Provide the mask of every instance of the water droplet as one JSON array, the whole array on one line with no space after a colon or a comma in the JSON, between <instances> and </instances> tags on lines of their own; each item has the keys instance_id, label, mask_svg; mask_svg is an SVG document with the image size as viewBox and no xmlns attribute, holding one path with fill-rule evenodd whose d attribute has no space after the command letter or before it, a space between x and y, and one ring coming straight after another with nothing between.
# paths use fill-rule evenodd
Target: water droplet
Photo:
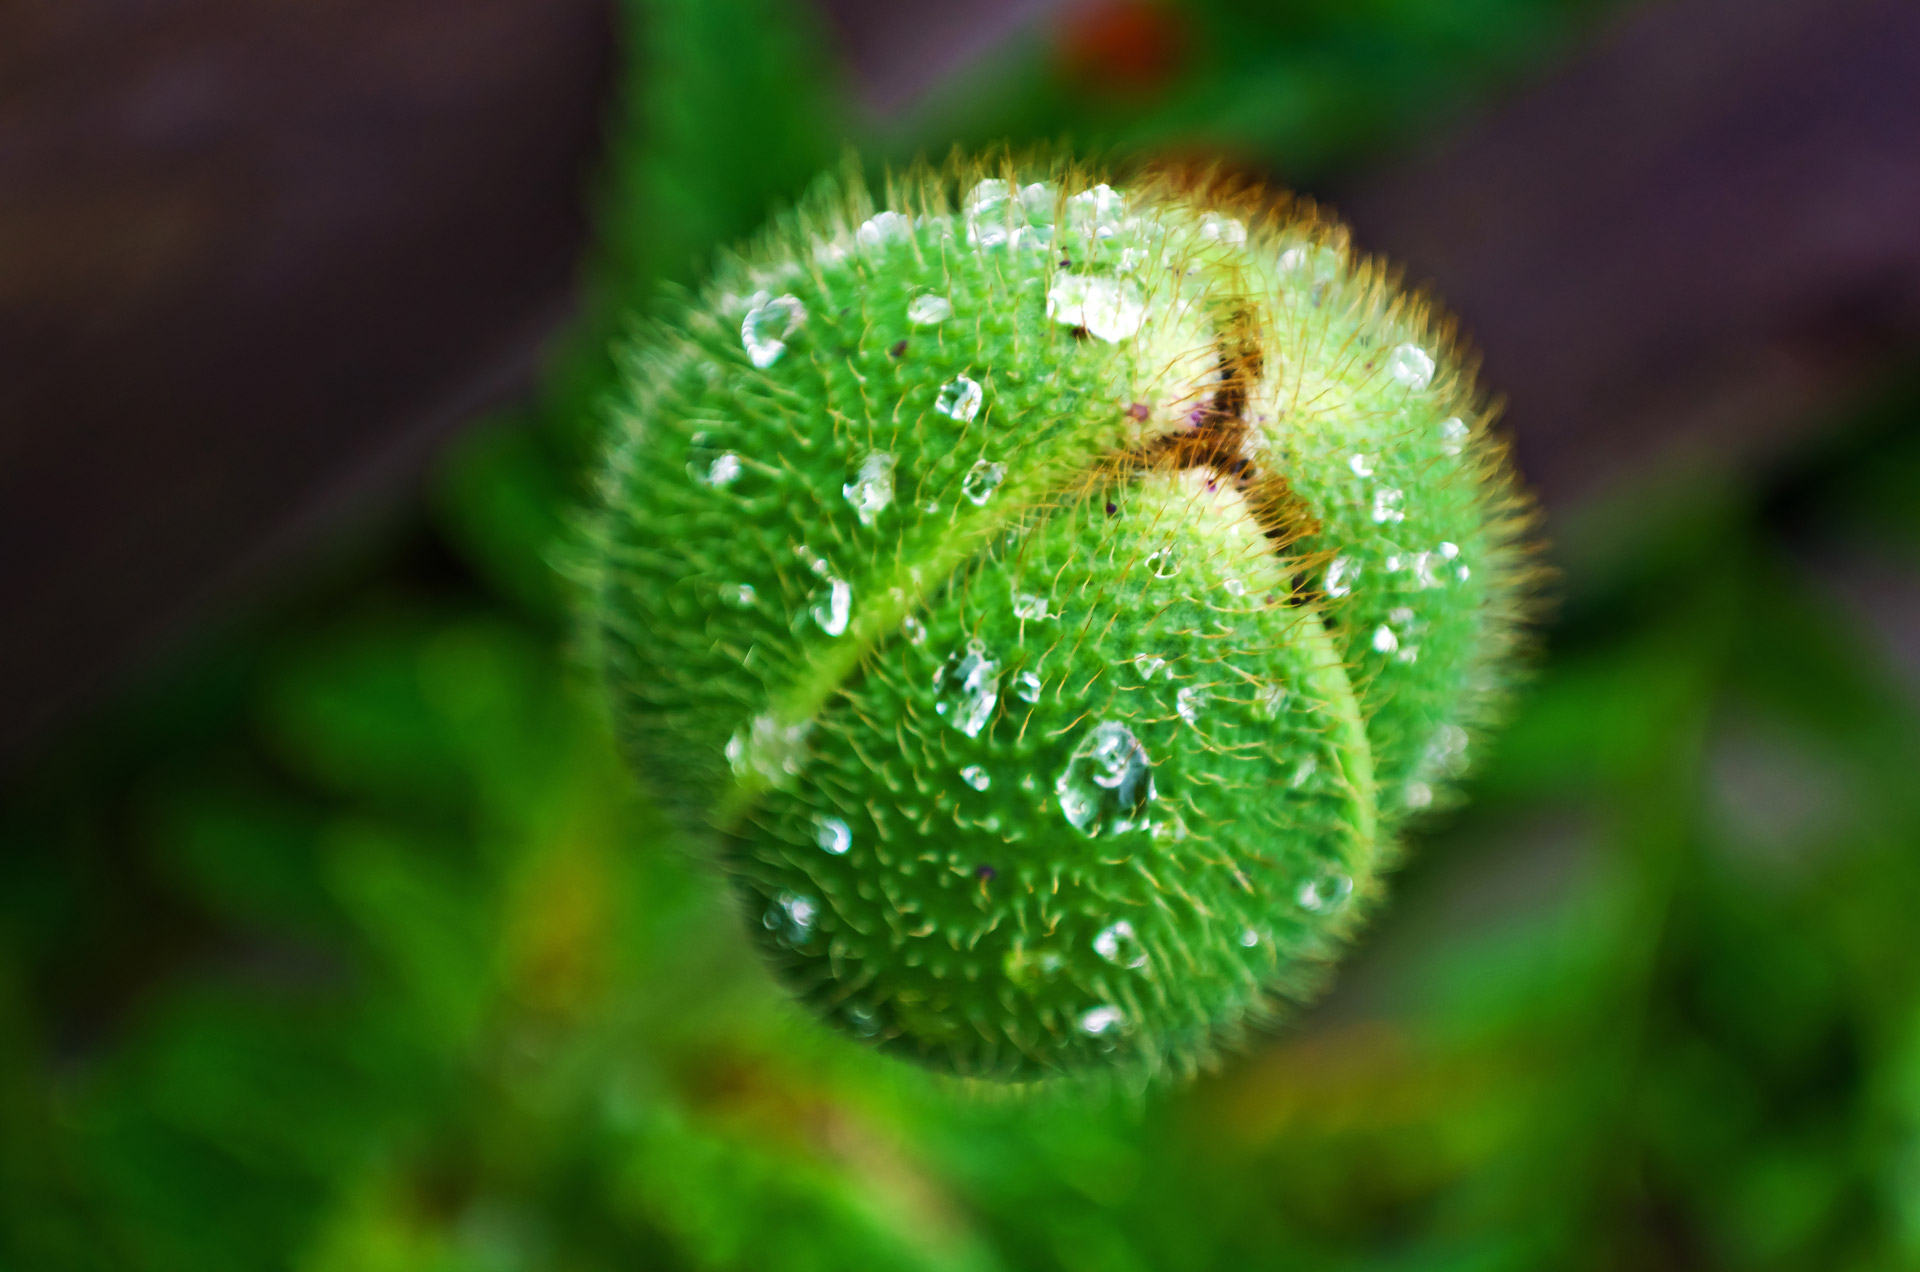
<instances>
[{"instance_id":1,"label":"water droplet","mask_svg":"<svg viewBox=\"0 0 1920 1272\"><path fill-rule=\"evenodd\" d=\"M779 360L786 350L786 340L807 318L807 310L798 297L788 294L767 301L763 292L755 295L754 302L743 320L741 330L742 343L754 366L764 369Z\"/></svg>"},{"instance_id":2,"label":"water droplet","mask_svg":"<svg viewBox=\"0 0 1920 1272\"><path fill-rule=\"evenodd\" d=\"M828 576L826 580L829 591L826 601L811 606L811 614L815 621L826 635L837 637L845 632L850 618L852 589L849 583L836 577Z\"/></svg>"},{"instance_id":3,"label":"water droplet","mask_svg":"<svg viewBox=\"0 0 1920 1272\"><path fill-rule=\"evenodd\" d=\"M1289 782L1289 787L1293 789L1300 789L1312 780L1318 769L1318 757L1313 755L1308 755L1297 764L1294 772Z\"/></svg>"},{"instance_id":4,"label":"water droplet","mask_svg":"<svg viewBox=\"0 0 1920 1272\"><path fill-rule=\"evenodd\" d=\"M1324 589L1326 595L1333 598L1345 597L1351 593L1353 584L1357 581L1363 571L1361 565L1345 557L1336 557L1328 567L1325 578Z\"/></svg>"},{"instance_id":5,"label":"water droplet","mask_svg":"<svg viewBox=\"0 0 1920 1272\"><path fill-rule=\"evenodd\" d=\"M1024 213L1031 222L1038 224L1051 224L1055 218L1053 214L1055 200L1052 188L1044 183L1034 181L1020 190L1020 202Z\"/></svg>"},{"instance_id":6,"label":"water droplet","mask_svg":"<svg viewBox=\"0 0 1920 1272\"><path fill-rule=\"evenodd\" d=\"M745 609L751 607L756 599L756 591L752 585L742 583L722 585L719 590L721 598L727 603L737 608Z\"/></svg>"},{"instance_id":7,"label":"water droplet","mask_svg":"<svg viewBox=\"0 0 1920 1272\"><path fill-rule=\"evenodd\" d=\"M1428 783L1420 781L1410 781L1405 786L1403 796L1406 807L1410 809L1422 809L1430 806L1433 800L1433 789Z\"/></svg>"},{"instance_id":8,"label":"water droplet","mask_svg":"<svg viewBox=\"0 0 1920 1272\"><path fill-rule=\"evenodd\" d=\"M1407 664L1411 664L1417 662L1420 652L1420 646L1416 644L1403 644L1395 655L1396 661Z\"/></svg>"},{"instance_id":9,"label":"water droplet","mask_svg":"<svg viewBox=\"0 0 1920 1272\"><path fill-rule=\"evenodd\" d=\"M1011 230L1009 201L1011 189L1007 181L999 179L985 179L976 184L967 197L964 207L968 243L981 248L997 247L1006 244Z\"/></svg>"},{"instance_id":10,"label":"water droplet","mask_svg":"<svg viewBox=\"0 0 1920 1272\"><path fill-rule=\"evenodd\" d=\"M933 294L924 294L914 298L909 304L907 314L909 322L915 325L937 325L953 315L952 303L945 297Z\"/></svg>"},{"instance_id":11,"label":"water droplet","mask_svg":"<svg viewBox=\"0 0 1920 1272\"><path fill-rule=\"evenodd\" d=\"M960 770L960 777L971 787L977 791L984 791L988 789L991 783L991 776L981 765L970 765Z\"/></svg>"},{"instance_id":12,"label":"water droplet","mask_svg":"<svg viewBox=\"0 0 1920 1272\"><path fill-rule=\"evenodd\" d=\"M1400 606L1389 611L1388 618L1389 622L1405 626L1411 625L1415 618L1415 613L1410 607Z\"/></svg>"},{"instance_id":13,"label":"water droplet","mask_svg":"<svg viewBox=\"0 0 1920 1272\"><path fill-rule=\"evenodd\" d=\"M1073 196L1066 201L1067 224L1073 231L1099 239L1110 238L1120 230L1125 208L1125 197L1104 184L1099 184L1089 190Z\"/></svg>"},{"instance_id":14,"label":"water droplet","mask_svg":"<svg viewBox=\"0 0 1920 1272\"><path fill-rule=\"evenodd\" d=\"M1373 476L1375 471L1367 455L1360 453L1356 453L1349 457L1349 467L1355 476L1364 478Z\"/></svg>"},{"instance_id":15,"label":"water droplet","mask_svg":"<svg viewBox=\"0 0 1920 1272\"><path fill-rule=\"evenodd\" d=\"M704 478L708 484L716 488L725 488L736 480L742 472L742 463L738 456L732 452L724 452L713 460Z\"/></svg>"},{"instance_id":16,"label":"water droplet","mask_svg":"<svg viewBox=\"0 0 1920 1272\"><path fill-rule=\"evenodd\" d=\"M1181 718L1190 726L1196 726L1201 711L1208 699L1206 691L1202 687L1192 686L1180 689L1176 696L1176 709Z\"/></svg>"},{"instance_id":17,"label":"water droplet","mask_svg":"<svg viewBox=\"0 0 1920 1272\"><path fill-rule=\"evenodd\" d=\"M779 941L791 947L801 946L810 941L818 914L818 901L814 898L789 892L782 892L776 897L763 916L763 924Z\"/></svg>"},{"instance_id":18,"label":"water droplet","mask_svg":"<svg viewBox=\"0 0 1920 1272\"><path fill-rule=\"evenodd\" d=\"M970 737L976 737L991 717L998 700L998 663L987 657L984 646L977 641L969 643L964 653L951 654L935 677L933 685L936 695L935 712L946 718L951 726Z\"/></svg>"},{"instance_id":19,"label":"water droplet","mask_svg":"<svg viewBox=\"0 0 1920 1272\"><path fill-rule=\"evenodd\" d=\"M1162 657L1147 653L1136 654L1132 661L1137 672L1143 681L1150 681L1154 675L1166 666L1166 660Z\"/></svg>"},{"instance_id":20,"label":"water droplet","mask_svg":"<svg viewBox=\"0 0 1920 1272\"><path fill-rule=\"evenodd\" d=\"M849 851L852 840L851 829L842 818L818 815L813 818L817 846L831 855L844 855Z\"/></svg>"},{"instance_id":21,"label":"water droplet","mask_svg":"<svg viewBox=\"0 0 1920 1272\"><path fill-rule=\"evenodd\" d=\"M876 249L890 242L903 242L911 239L912 223L908 218L894 211L889 210L878 213L861 224L855 232L855 240L863 249Z\"/></svg>"},{"instance_id":22,"label":"water droplet","mask_svg":"<svg viewBox=\"0 0 1920 1272\"><path fill-rule=\"evenodd\" d=\"M1352 893L1354 886L1350 875L1334 872L1328 872L1302 883L1296 893L1296 900L1300 907L1313 913L1322 914L1332 913L1345 903Z\"/></svg>"},{"instance_id":23,"label":"water droplet","mask_svg":"<svg viewBox=\"0 0 1920 1272\"><path fill-rule=\"evenodd\" d=\"M1110 1006L1099 1006L1086 1011L1079 1017L1079 1028L1088 1035L1099 1036L1104 1035L1120 1027L1124 1019L1123 1013L1117 1008Z\"/></svg>"},{"instance_id":24,"label":"water droplet","mask_svg":"<svg viewBox=\"0 0 1920 1272\"><path fill-rule=\"evenodd\" d=\"M1165 839L1180 843L1189 837L1189 829L1183 819L1176 813L1166 821L1151 824L1150 836L1156 840Z\"/></svg>"},{"instance_id":25,"label":"water droplet","mask_svg":"<svg viewBox=\"0 0 1920 1272\"><path fill-rule=\"evenodd\" d=\"M1463 449L1470 430L1463 420L1458 417L1449 417L1440 426L1443 453L1450 455L1459 455Z\"/></svg>"},{"instance_id":26,"label":"water droplet","mask_svg":"<svg viewBox=\"0 0 1920 1272\"><path fill-rule=\"evenodd\" d=\"M1043 690L1043 680L1034 672L1029 670L1019 673L1015 680L1017 696L1029 704L1038 703Z\"/></svg>"},{"instance_id":27,"label":"water droplet","mask_svg":"<svg viewBox=\"0 0 1920 1272\"><path fill-rule=\"evenodd\" d=\"M1277 683L1269 683L1262 686L1257 695L1257 703L1263 715L1270 719L1278 719L1283 712L1288 694L1286 687Z\"/></svg>"},{"instance_id":28,"label":"water droplet","mask_svg":"<svg viewBox=\"0 0 1920 1272\"><path fill-rule=\"evenodd\" d=\"M1173 548L1169 547L1150 554L1146 559L1146 565L1156 578L1166 579L1172 577L1178 573L1181 567L1179 556Z\"/></svg>"},{"instance_id":29,"label":"water droplet","mask_svg":"<svg viewBox=\"0 0 1920 1272\"><path fill-rule=\"evenodd\" d=\"M983 402L983 389L979 383L963 375L941 386L936 400L935 409L946 416L961 422L971 422L978 414Z\"/></svg>"},{"instance_id":30,"label":"water droplet","mask_svg":"<svg viewBox=\"0 0 1920 1272\"><path fill-rule=\"evenodd\" d=\"M1411 571L1413 575L1413 586L1417 591L1442 586L1444 581L1436 576L1433 568L1436 561L1440 559L1437 554L1422 552L1413 555L1410 561Z\"/></svg>"},{"instance_id":31,"label":"water droplet","mask_svg":"<svg viewBox=\"0 0 1920 1272\"><path fill-rule=\"evenodd\" d=\"M1413 344L1401 344L1393 349L1386 360L1385 369L1392 379L1412 390L1422 390L1428 387L1435 374L1435 361L1427 352Z\"/></svg>"},{"instance_id":32,"label":"water droplet","mask_svg":"<svg viewBox=\"0 0 1920 1272\"><path fill-rule=\"evenodd\" d=\"M962 492L968 500L977 506L985 505L1004 481L1006 466L1002 463L979 460L971 467L963 480Z\"/></svg>"},{"instance_id":33,"label":"water droplet","mask_svg":"<svg viewBox=\"0 0 1920 1272\"><path fill-rule=\"evenodd\" d=\"M1252 948L1258 945L1260 941L1260 934L1251 927L1242 931L1239 939L1242 946L1248 948Z\"/></svg>"},{"instance_id":34,"label":"water droplet","mask_svg":"<svg viewBox=\"0 0 1920 1272\"><path fill-rule=\"evenodd\" d=\"M1202 239L1238 245L1246 243L1247 233L1244 223L1236 219L1208 212L1202 219L1199 230Z\"/></svg>"},{"instance_id":35,"label":"water droplet","mask_svg":"<svg viewBox=\"0 0 1920 1272\"><path fill-rule=\"evenodd\" d=\"M1423 767L1432 772L1456 777L1468 768L1469 737L1465 730L1454 724L1444 724L1437 727L1425 751Z\"/></svg>"},{"instance_id":36,"label":"water droplet","mask_svg":"<svg viewBox=\"0 0 1920 1272\"><path fill-rule=\"evenodd\" d=\"M810 720L784 727L768 713L754 718L744 732L736 732L725 746L725 754L736 777L757 776L776 787L785 786L800 773L806 754L805 742L811 728Z\"/></svg>"},{"instance_id":37,"label":"water droplet","mask_svg":"<svg viewBox=\"0 0 1920 1272\"><path fill-rule=\"evenodd\" d=\"M1442 541L1437 548L1438 555L1447 560L1452 560L1458 557L1460 549L1454 543Z\"/></svg>"},{"instance_id":38,"label":"water droplet","mask_svg":"<svg viewBox=\"0 0 1920 1272\"><path fill-rule=\"evenodd\" d=\"M1133 733L1119 722L1106 721L1095 724L1076 748L1054 786L1064 815L1075 828L1090 838L1105 832L1121 833L1143 822L1146 806L1156 798L1149 757Z\"/></svg>"},{"instance_id":39,"label":"water droplet","mask_svg":"<svg viewBox=\"0 0 1920 1272\"><path fill-rule=\"evenodd\" d=\"M1456 576L1458 580L1463 582L1468 580L1471 574L1469 567L1463 564L1456 569Z\"/></svg>"},{"instance_id":40,"label":"water droplet","mask_svg":"<svg viewBox=\"0 0 1920 1272\"><path fill-rule=\"evenodd\" d=\"M1129 921L1121 920L1099 931L1092 942L1095 952L1108 963L1135 969L1145 967L1149 961L1148 956Z\"/></svg>"},{"instance_id":41,"label":"water droplet","mask_svg":"<svg viewBox=\"0 0 1920 1272\"><path fill-rule=\"evenodd\" d=\"M1227 578L1222 585L1223 589L1230 595L1237 597L1243 597L1247 591L1246 583L1237 578Z\"/></svg>"},{"instance_id":42,"label":"water droplet","mask_svg":"<svg viewBox=\"0 0 1920 1272\"><path fill-rule=\"evenodd\" d=\"M919 645L924 643L927 637L927 631L924 623L917 616L907 615L902 621L902 631L909 642L914 645Z\"/></svg>"},{"instance_id":43,"label":"water droplet","mask_svg":"<svg viewBox=\"0 0 1920 1272\"><path fill-rule=\"evenodd\" d=\"M1377 651L1383 653L1390 653L1396 650L1400 644L1394 632L1389 626L1383 624L1377 626L1372 636L1372 647Z\"/></svg>"},{"instance_id":44,"label":"water droplet","mask_svg":"<svg viewBox=\"0 0 1920 1272\"><path fill-rule=\"evenodd\" d=\"M1305 282L1325 284L1341 277L1345 271L1345 262L1337 250L1322 245L1306 244L1292 247L1283 252L1278 259L1279 269L1285 273L1302 275Z\"/></svg>"},{"instance_id":45,"label":"water droplet","mask_svg":"<svg viewBox=\"0 0 1920 1272\"><path fill-rule=\"evenodd\" d=\"M1095 336L1111 344L1136 335L1144 321L1146 309L1138 286L1130 280L1105 276L1061 273L1056 278L1047 296L1047 316L1064 325L1082 327Z\"/></svg>"},{"instance_id":46,"label":"water droplet","mask_svg":"<svg viewBox=\"0 0 1920 1272\"><path fill-rule=\"evenodd\" d=\"M1012 608L1016 617L1025 620L1043 620L1049 618L1049 603L1048 598L1031 594L1014 592L1012 596Z\"/></svg>"},{"instance_id":47,"label":"water droplet","mask_svg":"<svg viewBox=\"0 0 1920 1272\"><path fill-rule=\"evenodd\" d=\"M1402 505L1404 501L1404 492L1397 488L1381 487L1375 493L1372 508L1372 520L1378 524L1396 523L1404 520L1405 514Z\"/></svg>"},{"instance_id":48,"label":"water droplet","mask_svg":"<svg viewBox=\"0 0 1920 1272\"><path fill-rule=\"evenodd\" d=\"M893 471L896 463L895 456L883 451L877 451L870 454L863 460L856 479L842 487L844 497L854 508L862 524L870 526L894 498L894 484Z\"/></svg>"},{"instance_id":49,"label":"water droplet","mask_svg":"<svg viewBox=\"0 0 1920 1272\"><path fill-rule=\"evenodd\" d=\"M873 1037L880 1031L880 1020L878 1012L872 1008L861 1004L849 1002L842 1007L841 1014L851 1032L862 1037Z\"/></svg>"}]
</instances>

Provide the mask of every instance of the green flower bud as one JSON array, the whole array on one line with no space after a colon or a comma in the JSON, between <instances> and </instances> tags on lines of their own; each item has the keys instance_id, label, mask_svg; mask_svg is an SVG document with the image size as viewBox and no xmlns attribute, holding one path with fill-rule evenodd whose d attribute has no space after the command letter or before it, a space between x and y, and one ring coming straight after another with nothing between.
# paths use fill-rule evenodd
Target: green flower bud
<instances>
[{"instance_id":1,"label":"green flower bud","mask_svg":"<svg viewBox=\"0 0 1920 1272\"><path fill-rule=\"evenodd\" d=\"M786 980L829 1021L882 1047L966 1076L1025 1078L1102 1067L1191 1070L1279 998L1304 992L1373 899L1399 822L1446 795L1511 661L1524 567L1524 511L1469 366L1446 328L1306 205L1146 180L1122 192L1073 167L1031 173L958 164L905 180L879 211L855 178L828 183L630 349L587 565L589 643L632 760L685 822L716 838L759 939Z\"/></svg>"}]
</instances>

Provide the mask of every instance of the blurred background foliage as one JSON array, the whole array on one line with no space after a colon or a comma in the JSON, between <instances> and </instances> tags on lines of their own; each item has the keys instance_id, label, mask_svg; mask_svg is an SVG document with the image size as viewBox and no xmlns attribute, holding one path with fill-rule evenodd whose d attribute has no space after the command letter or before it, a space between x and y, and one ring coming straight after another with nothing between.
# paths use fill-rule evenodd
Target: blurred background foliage
<instances>
[{"instance_id":1,"label":"blurred background foliage","mask_svg":"<svg viewBox=\"0 0 1920 1272\"><path fill-rule=\"evenodd\" d=\"M538 403L480 425L446 455L426 499L343 542L272 603L208 638L20 776L0 808L0 1269L356 1272L551 1269L1152 1269L1891 1268L1920 1266L1920 670L1874 606L1875 580L1920 567L1914 383L1843 410L1821 443L1754 488L1672 477L1585 512L1566 540L1561 600L1517 720L1481 762L1470 806L1422 827L1388 905L1327 996L1192 1085L1144 1094L980 1092L906 1070L815 1028L768 982L698 847L675 838L615 760L576 668L549 554L579 485L619 325L832 162L849 136L875 161L998 138L1060 140L1108 152L1222 155L1304 182L1393 145L1544 65L1593 15L1577 0L1306 0L1101 6L951 83L906 126L880 127L851 106L820 31L779 0L633 0L629 88L593 198L603 232L583 318Z\"/></svg>"}]
</instances>

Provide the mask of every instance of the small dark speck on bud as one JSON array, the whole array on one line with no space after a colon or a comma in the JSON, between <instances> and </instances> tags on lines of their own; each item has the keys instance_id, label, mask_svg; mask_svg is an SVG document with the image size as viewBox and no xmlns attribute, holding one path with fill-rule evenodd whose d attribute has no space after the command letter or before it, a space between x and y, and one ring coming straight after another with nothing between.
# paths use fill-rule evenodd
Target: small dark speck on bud
<instances>
[{"instance_id":1,"label":"small dark speck on bud","mask_svg":"<svg viewBox=\"0 0 1920 1272\"><path fill-rule=\"evenodd\" d=\"M907 341L903 338L890 348L889 355L895 358L899 358L904 356L907 348Z\"/></svg>"},{"instance_id":2,"label":"small dark speck on bud","mask_svg":"<svg viewBox=\"0 0 1920 1272\"><path fill-rule=\"evenodd\" d=\"M1134 402L1126 409L1126 414L1137 421L1145 421L1151 412L1148 404L1141 402Z\"/></svg>"},{"instance_id":3,"label":"small dark speck on bud","mask_svg":"<svg viewBox=\"0 0 1920 1272\"><path fill-rule=\"evenodd\" d=\"M1107 515L1112 516L1117 514L1117 504L1112 501L1107 501L1105 507Z\"/></svg>"},{"instance_id":4,"label":"small dark speck on bud","mask_svg":"<svg viewBox=\"0 0 1920 1272\"><path fill-rule=\"evenodd\" d=\"M1072 263L1069 257L1063 256L1060 261L1060 266L1063 268L1071 268Z\"/></svg>"},{"instance_id":5,"label":"small dark speck on bud","mask_svg":"<svg viewBox=\"0 0 1920 1272\"><path fill-rule=\"evenodd\" d=\"M1084 341L1090 338L1090 333L1087 327L1080 325L1076 325L1070 329L1070 333L1073 338L1079 341Z\"/></svg>"},{"instance_id":6,"label":"small dark speck on bud","mask_svg":"<svg viewBox=\"0 0 1920 1272\"><path fill-rule=\"evenodd\" d=\"M975 876L982 880L992 880L997 874L995 868L990 865L983 864L976 867Z\"/></svg>"}]
</instances>

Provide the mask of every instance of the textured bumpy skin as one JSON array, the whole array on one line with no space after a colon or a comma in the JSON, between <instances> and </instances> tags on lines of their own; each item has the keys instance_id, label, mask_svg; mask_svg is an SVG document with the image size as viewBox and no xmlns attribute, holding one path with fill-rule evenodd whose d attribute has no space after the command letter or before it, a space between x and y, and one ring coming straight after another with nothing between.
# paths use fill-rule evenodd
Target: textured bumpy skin
<instances>
[{"instance_id":1,"label":"textured bumpy skin","mask_svg":"<svg viewBox=\"0 0 1920 1272\"><path fill-rule=\"evenodd\" d=\"M1144 180L1118 192L1075 168L954 165L902 181L879 210L855 177L831 182L631 348L587 561L588 641L634 764L667 802L722 849L758 936L789 983L835 1025L886 1048L962 1075L1019 1079L1100 1068L1190 1070L1275 999L1306 989L1373 897L1398 822L1444 796L1501 684L1515 634L1524 518L1471 374L1432 314L1347 250L1344 233L1291 202Z\"/></svg>"}]
</instances>

